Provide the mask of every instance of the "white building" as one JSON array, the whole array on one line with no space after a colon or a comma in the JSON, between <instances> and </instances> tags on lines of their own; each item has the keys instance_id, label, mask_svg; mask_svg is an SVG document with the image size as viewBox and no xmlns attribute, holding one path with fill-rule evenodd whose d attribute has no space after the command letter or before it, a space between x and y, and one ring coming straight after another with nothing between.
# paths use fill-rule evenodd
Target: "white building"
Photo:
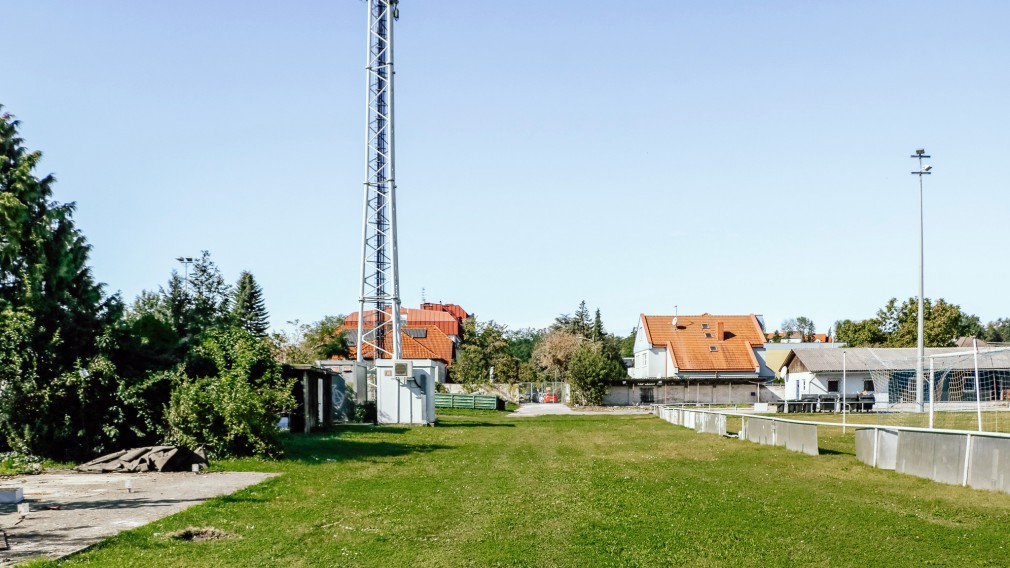
<instances>
[{"instance_id":1,"label":"white building","mask_svg":"<svg viewBox=\"0 0 1010 568\"><path fill-rule=\"evenodd\" d=\"M662 316L641 315L634 348L634 366L629 369L629 378L611 386L604 404L642 404L654 402L752 403L759 401L759 388L757 384L773 378L774 374L764 362L764 347L765 335L759 317L755 315L722 316L705 313L700 315Z\"/></svg>"},{"instance_id":2,"label":"white building","mask_svg":"<svg viewBox=\"0 0 1010 568\"><path fill-rule=\"evenodd\" d=\"M873 397L874 409L879 410L890 405L905 403L915 388L914 380L917 352L916 348L845 348L841 349L796 349L787 356L784 369L785 400L791 401L821 397L845 397L848 401L855 397ZM973 357L962 347L925 349L925 356L948 355L938 360L934 375L936 383L938 400L946 402L961 400L968 395L972 400ZM1003 351L993 354L985 353L978 359L980 374L988 392L984 398L990 400L1003 400L1010 385L1010 352ZM929 359L923 365L925 375L929 373ZM953 381L945 381L952 373L956 376ZM962 357L951 357L960 353ZM952 364L954 368L943 368Z\"/></svg>"}]
</instances>

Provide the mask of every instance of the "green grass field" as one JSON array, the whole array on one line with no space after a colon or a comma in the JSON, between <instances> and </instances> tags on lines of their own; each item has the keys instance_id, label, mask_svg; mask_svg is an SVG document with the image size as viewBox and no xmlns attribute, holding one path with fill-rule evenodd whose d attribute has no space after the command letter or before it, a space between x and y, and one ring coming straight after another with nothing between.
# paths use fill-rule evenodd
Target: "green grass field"
<instances>
[{"instance_id":1,"label":"green grass field","mask_svg":"<svg viewBox=\"0 0 1010 568\"><path fill-rule=\"evenodd\" d=\"M866 467L855 460L852 433L822 436L822 456L812 457L756 444L695 433L649 416L556 416L516 419L497 412L471 412L441 418L437 428L346 427L330 434L288 438L288 458L282 462L236 461L217 464L220 469L283 472L283 476L120 535L64 563L68 566L658 566L1006 566L1010 557L1010 495L971 490ZM190 526L214 527L237 538L196 542L172 540L164 535Z\"/></svg>"}]
</instances>

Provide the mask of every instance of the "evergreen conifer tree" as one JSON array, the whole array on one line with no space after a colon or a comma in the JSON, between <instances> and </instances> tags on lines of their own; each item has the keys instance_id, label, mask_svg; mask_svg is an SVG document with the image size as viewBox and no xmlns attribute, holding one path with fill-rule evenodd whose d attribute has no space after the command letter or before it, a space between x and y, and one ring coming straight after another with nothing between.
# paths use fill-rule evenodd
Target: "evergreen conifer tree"
<instances>
[{"instance_id":1,"label":"evergreen conifer tree","mask_svg":"<svg viewBox=\"0 0 1010 568\"><path fill-rule=\"evenodd\" d=\"M0 446L62 458L84 455L102 446L112 429L106 415L115 411L108 403L116 388L114 370L101 356L98 339L122 316L122 306L117 296L105 297L102 285L96 283L87 264L90 246L72 221L75 204L55 202L52 194L53 176L36 177L35 171L42 153L26 149L18 133L19 122L0 108L0 313L28 325L6 326L9 335L3 346L20 350L20 354L0 354L0 361L20 361L29 366L17 373L9 363L0 381Z\"/></svg>"},{"instance_id":2,"label":"evergreen conifer tree","mask_svg":"<svg viewBox=\"0 0 1010 568\"><path fill-rule=\"evenodd\" d=\"M266 309L262 290L250 272L243 271L236 285L235 292L232 302L232 317L235 324L257 337L265 337L269 328L269 315Z\"/></svg>"}]
</instances>

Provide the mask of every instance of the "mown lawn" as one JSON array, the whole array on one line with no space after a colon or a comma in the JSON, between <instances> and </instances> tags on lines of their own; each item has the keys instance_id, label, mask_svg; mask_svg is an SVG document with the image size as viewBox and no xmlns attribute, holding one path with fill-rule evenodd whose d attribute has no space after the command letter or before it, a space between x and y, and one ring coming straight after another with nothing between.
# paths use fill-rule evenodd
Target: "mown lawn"
<instances>
[{"instance_id":1,"label":"mown lawn","mask_svg":"<svg viewBox=\"0 0 1010 568\"><path fill-rule=\"evenodd\" d=\"M153 566L784 566L1006 566L1010 557L1010 495L977 491L871 469L854 460L851 433L822 439L823 456L812 457L731 439L698 434L649 416L555 416L517 419L495 412L442 417L434 428L347 427L330 434L288 439L288 459L281 462L236 461L218 464L220 469L282 472L283 476L121 535L67 561L64 565ZM215 527L238 538L193 542L169 540L163 535L189 526Z\"/></svg>"}]
</instances>

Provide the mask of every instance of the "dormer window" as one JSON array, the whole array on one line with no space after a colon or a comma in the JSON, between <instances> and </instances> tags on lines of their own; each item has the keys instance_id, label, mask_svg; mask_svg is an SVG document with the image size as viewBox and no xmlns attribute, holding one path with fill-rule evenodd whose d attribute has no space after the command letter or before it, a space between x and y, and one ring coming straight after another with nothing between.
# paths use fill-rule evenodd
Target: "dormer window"
<instances>
[{"instance_id":1,"label":"dormer window","mask_svg":"<svg viewBox=\"0 0 1010 568\"><path fill-rule=\"evenodd\" d=\"M710 351L711 352L715 352L718 350L717 346L713 345L709 347Z\"/></svg>"}]
</instances>

